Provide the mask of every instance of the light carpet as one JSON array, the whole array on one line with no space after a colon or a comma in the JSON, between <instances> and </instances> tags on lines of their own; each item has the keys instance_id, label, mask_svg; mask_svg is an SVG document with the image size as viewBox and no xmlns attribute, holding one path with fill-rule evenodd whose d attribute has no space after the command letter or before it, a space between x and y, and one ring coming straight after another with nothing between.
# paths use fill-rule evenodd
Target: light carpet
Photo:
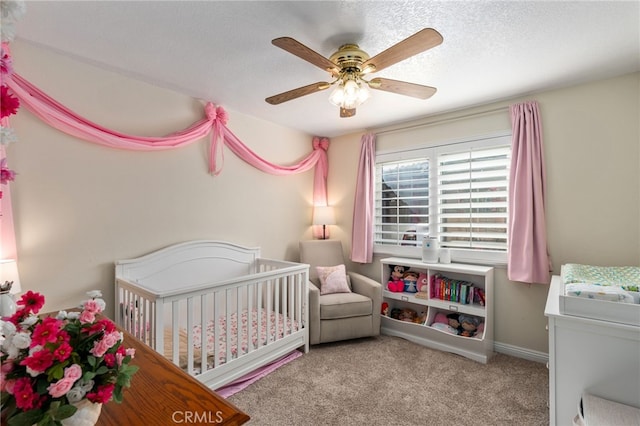
<instances>
[{"instance_id":1,"label":"light carpet","mask_svg":"<svg viewBox=\"0 0 640 426\"><path fill-rule=\"evenodd\" d=\"M310 352L283 366L227 399L251 416L250 425L291 425L511 425L526 426L548 425L548 369L542 364L497 353L486 365L452 354L430 349L396 337L381 336L370 338L312 346Z\"/></svg>"}]
</instances>

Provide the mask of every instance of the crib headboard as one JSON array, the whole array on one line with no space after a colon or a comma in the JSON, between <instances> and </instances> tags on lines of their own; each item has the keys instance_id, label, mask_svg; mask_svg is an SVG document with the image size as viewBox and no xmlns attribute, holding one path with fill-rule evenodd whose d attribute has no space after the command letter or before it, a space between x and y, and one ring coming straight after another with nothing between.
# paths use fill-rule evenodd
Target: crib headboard
<instances>
[{"instance_id":1,"label":"crib headboard","mask_svg":"<svg viewBox=\"0 0 640 426\"><path fill-rule=\"evenodd\" d=\"M253 273L257 260L260 256L260 248L252 248L240 246L232 243L212 240L195 240L169 246L159 250L137 258L116 261L116 279L121 279L138 284L158 296L165 292L176 288L176 286L187 287L208 283L225 281L232 278Z\"/></svg>"}]
</instances>

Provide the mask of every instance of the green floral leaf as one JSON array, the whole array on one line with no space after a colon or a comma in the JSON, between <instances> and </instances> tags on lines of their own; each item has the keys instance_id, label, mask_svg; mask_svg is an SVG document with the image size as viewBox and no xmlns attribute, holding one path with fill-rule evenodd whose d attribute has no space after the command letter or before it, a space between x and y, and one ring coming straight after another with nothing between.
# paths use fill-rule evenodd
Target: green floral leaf
<instances>
[{"instance_id":1,"label":"green floral leaf","mask_svg":"<svg viewBox=\"0 0 640 426\"><path fill-rule=\"evenodd\" d=\"M43 414L42 410L33 410L20 413L14 416L9 419L7 424L10 426L31 425L38 423L43 419Z\"/></svg>"},{"instance_id":2,"label":"green floral leaf","mask_svg":"<svg viewBox=\"0 0 640 426\"><path fill-rule=\"evenodd\" d=\"M61 420L69 417L76 413L77 409L78 408L74 406L69 404L68 404L61 406L57 411L55 417L56 419Z\"/></svg>"}]
</instances>

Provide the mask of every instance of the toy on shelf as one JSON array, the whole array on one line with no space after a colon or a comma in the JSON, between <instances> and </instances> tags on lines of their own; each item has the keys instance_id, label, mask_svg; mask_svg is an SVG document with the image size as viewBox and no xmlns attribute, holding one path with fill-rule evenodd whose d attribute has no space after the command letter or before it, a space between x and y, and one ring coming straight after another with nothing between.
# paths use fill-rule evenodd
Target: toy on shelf
<instances>
[{"instance_id":1,"label":"toy on shelf","mask_svg":"<svg viewBox=\"0 0 640 426\"><path fill-rule=\"evenodd\" d=\"M404 273L409 269L404 266L400 265L389 265L390 269L391 269L390 276L387 286L388 290L392 292L403 292L405 285L403 278Z\"/></svg>"},{"instance_id":2,"label":"toy on shelf","mask_svg":"<svg viewBox=\"0 0 640 426\"><path fill-rule=\"evenodd\" d=\"M458 330L450 325L449 326L449 321L448 316L441 312L438 312L435 316L431 327L444 332L451 334L458 334Z\"/></svg>"},{"instance_id":3,"label":"toy on shelf","mask_svg":"<svg viewBox=\"0 0 640 426\"><path fill-rule=\"evenodd\" d=\"M418 291L417 288L418 278L419 274L414 271L406 271L403 275L404 288L404 292L412 293L416 293Z\"/></svg>"},{"instance_id":4,"label":"toy on shelf","mask_svg":"<svg viewBox=\"0 0 640 426\"><path fill-rule=\"evenodd\" d=\"M469 315L453 313L446 314L440 312L435 315L434 320L431 326L432 327L445 332L458 335L465 337L481 337L484 330L484 323L477 317Z\"/></svg>"},{"instance_id":5,"label":"toy on shelf","mask_svg":"<svg viewBox=\"0 0 640 426\"><path fill-rule=\"evenodd\" d=\"M460 314L459 319L459 323L462 330L459 334L465 337L473 337L476 335L477 329L480 323L479 319L473 316L465 315Z\"/></svg>"},{"instance_id":6,"label":"toy on shelf","mask_svg":"<svg viewBox=\"0 0 640 426\"><path fill-rule=\"evenodd\" d=\"M398 309L400 308L393 308L391 311L391 318L407 322L415 322L418 315L416 311L412 309L408 308Z\"/></svg>"},{"instance_id":7,"label":"toy on shelf","mask_svg":"<svg viewBox=\"0 0 640 426\"><path fill-rule=\"evenodd\" d=\"M387 302L383 302L381 308L381 314L385 316L389 316L389 305Z\"/></svg>"},{"instance_id":8,"label":"toy on shelf","mask_svg":"<svg viewBox=\"0 0 640 426\"><path fill-rule=\"evenodd\" d=\"M424 273L420 273L418 277L418 281L417 286L419 292L427 293L428 291L428 287L429 283L427 275Z\"/></svg>"}]
</instances>

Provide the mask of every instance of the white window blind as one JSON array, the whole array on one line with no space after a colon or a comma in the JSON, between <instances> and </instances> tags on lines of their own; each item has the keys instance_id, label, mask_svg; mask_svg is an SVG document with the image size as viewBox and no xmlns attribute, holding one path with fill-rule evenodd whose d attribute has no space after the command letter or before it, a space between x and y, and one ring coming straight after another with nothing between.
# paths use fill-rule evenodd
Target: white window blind
<instances>
[{"instance_id":1,"label":"white window blind","mask_svg":"<svg viewBox=\"0 0 640 426\"><path fill-rule=\"evenodd\" d=\"M396 161L382 164L376 168L376 181L377 193L381 195L376 198L376 222L377 226L376 243L386 245L414 246L422 240L422 233L428 232L429 216L429 158L417 158L406 161Z\"/></svg>"},{"instance_id":2,"label":"white window blind","mask_svg":"<svg viewBox=\"0 0 640 426\"><path fill-rule=\"evenodd\" d=\"M510 150L509 145L500 147L471 150L465 152L442 154L438 156L438 231L441 247L464 248L507 251L507 205Z\"/></svg>"},{"instance_id":3,"label":"white window blind","mask_svg":"<svg viewBox=\"0 0 640 426\"><path fill-rule=\"evenodd\" d=\"M424 235L438 237L441 247L457 250L507 253L507 228L508 184L510 160L510 135L430 147L418 148L393 152L378 153L376 157L376 179L374 249L378 252L408 255L415 255Z\"/></svg>"}]
</instances>

